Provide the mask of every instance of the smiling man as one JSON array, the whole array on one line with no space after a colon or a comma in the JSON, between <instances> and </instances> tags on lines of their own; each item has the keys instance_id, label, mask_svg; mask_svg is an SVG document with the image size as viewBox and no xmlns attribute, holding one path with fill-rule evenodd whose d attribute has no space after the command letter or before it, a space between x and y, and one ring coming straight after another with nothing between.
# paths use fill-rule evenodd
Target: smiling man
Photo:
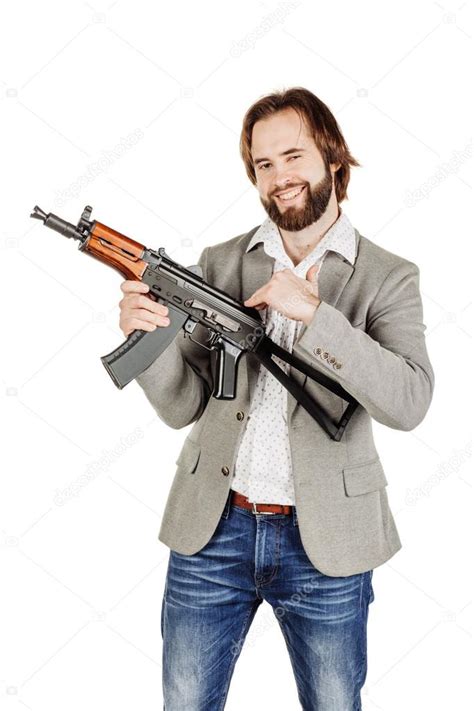
<instances>
[{"instance_id":1,"label":"smiling man","mask_svg":"<svg viewBox=\"0 0 474 711\"><path fill-rule=\"evenodd\" d=\"M193 424L177 460L177 466L158 537L171 549L161 612L164 706L169 711L218 711L224 708L234 667L256 611L264 600L272 607L290 655L299 701L305 711L361 711L361 690L367 674L367 611L373 599L372 572L402 547L387 499L387 480L373 440L372 419L397 430L411 431L423 420L432 399L434 375L426 350L418 268L413 262L387 251L359 233L339 206L346 197L351 167L357 165L330 110L318 97L302 87L263 96L244 116L240 147L248 177L255 186L268 217L250 232L204 249L199 261L204 279L261 312L268 336L340 385L360 403L339 442L332 439L252 355L240 361L236 399L223 402L212 397L214 364L208 351L181 334L137 380L160 418L173 429ZM124 281L120 325L126 337L133 330L167 327L166 308L147 297L143 282ZM301 377L307 392L336 420L340 420L346 402L317 383ZM245 709L252 709L252 695L246 694Z\"/></svg>"}]
</instances>

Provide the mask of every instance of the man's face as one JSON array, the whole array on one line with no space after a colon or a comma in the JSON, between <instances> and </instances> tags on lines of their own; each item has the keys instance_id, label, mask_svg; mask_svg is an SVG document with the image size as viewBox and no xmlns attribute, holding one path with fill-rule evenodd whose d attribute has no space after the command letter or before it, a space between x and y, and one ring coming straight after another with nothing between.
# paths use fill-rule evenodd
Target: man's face
<instances>
[{"instance_id":1,"label":"man's face","mask_svg":"<svg viewBox=\"0 0 474 711\"><path fill-rule=\"evenodd\" d=\"M302 230L318 220L325 212L329 202L333 188L333 173L339 166L327 166L305 122L300 117L296 111L290 108L279 112L271 117L257 121L253 128L251 148L260 199L270 219L283 229L289 231L297 231Z\"/></svg>"}]
</instances>

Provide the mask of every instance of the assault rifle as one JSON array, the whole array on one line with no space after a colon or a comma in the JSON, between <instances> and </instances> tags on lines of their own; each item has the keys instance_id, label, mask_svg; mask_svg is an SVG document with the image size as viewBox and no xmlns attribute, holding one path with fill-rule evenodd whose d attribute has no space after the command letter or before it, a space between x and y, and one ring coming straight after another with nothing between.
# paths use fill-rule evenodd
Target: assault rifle
<instances>
[{"instance_id":1,"label":"assault rifle","mask_svg":"<svg viewBox=\"0 0 474 711\"><path fill-rule=\"evenodd\" d=\"M235 398L238 363L242 354L252 353L295 398L333 440L340 441L345 428L359 403L338 384L274 342L267 336L259 311L245 306L225 292L205 282L200 266L184 267L170 259L164 248L150 249L136 241L91 218L92 207L86 206L77 225L68 222L35 206L31 216L62 235L79 241L78 248L119 271L127 279L140 280L149 285L148 297L168 307L169 325L152 331L136 330L115 350L100 359L116 386L121 389L148 368L171 343L181 328L192 341L217 354L213 395L216 399L227 400ZM278 357L346 401L348 405L339 422L335 423L295 380L285 373L271 357ZM192 336L198 324L208 330L207 344L196 340Z\"/></svg>"}]
</instances>

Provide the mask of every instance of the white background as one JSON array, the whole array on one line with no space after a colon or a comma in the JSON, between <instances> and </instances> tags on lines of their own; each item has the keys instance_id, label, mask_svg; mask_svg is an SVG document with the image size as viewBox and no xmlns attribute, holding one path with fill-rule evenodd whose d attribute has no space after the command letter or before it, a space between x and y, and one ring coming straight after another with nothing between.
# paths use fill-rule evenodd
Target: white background
<instances>
[{"instance_id":1,"label":"white background","mask_svg":"<svg viewBox=\"0 0 474 711\"><path fill-rule=\"evenodd\" d=\"M3 8L0 42L2 194L2 353L0 398L4 415L0 507L1 578L0 693L1 707L9 711L161 709L160 610L169 550L156 537L184 432L172 430L158 420L137 383L117 391L98 359L124 340L118 326L119 274L77 251L77 245L28 218L34 204L76 223L85 204L93 205L95 218L151 247L162 247L184 266L195 263L204 246L227 240L261 223L265 215L241 161L237 146L243 115L253 101L272 90L301 85L316 93L334 112L350 148L363 167L354 170L343 209L363 235L420 266L427 344L437 379L433 403L423 423L409 434L374 425L376 443L389 481L388 494L403 544L402 551L374 572L375 599L369 614L369 671L364 693L364 711L467 709L466 674L469 662L470 482L470 309L471 253L469 95L470 28L467 3L450 2L213 2L28 2L24 0ZM299 709L290 663L276 619L266 602L259 610L236 667L226 709Z\"/></svg>"}]
</instances>

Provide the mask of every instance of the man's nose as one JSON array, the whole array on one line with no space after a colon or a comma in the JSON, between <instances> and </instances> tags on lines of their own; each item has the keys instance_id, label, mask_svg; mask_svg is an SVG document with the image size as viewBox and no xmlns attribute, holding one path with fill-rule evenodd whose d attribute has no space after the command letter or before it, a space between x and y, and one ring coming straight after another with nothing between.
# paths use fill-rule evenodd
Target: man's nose
<instances>
[{"instance_id":1,"label":"man's nose","mask_svg":"<svg viewBox=\"0 0 474 711\"><path fill-rule=\"evenodd\" d=\"M292 178L288 169L289 168L282 168L277 171L275 176L274 185L274 192L276 191L285 189L289 184L291 185L293 179Z\"/></svg>"}]
</instances>

